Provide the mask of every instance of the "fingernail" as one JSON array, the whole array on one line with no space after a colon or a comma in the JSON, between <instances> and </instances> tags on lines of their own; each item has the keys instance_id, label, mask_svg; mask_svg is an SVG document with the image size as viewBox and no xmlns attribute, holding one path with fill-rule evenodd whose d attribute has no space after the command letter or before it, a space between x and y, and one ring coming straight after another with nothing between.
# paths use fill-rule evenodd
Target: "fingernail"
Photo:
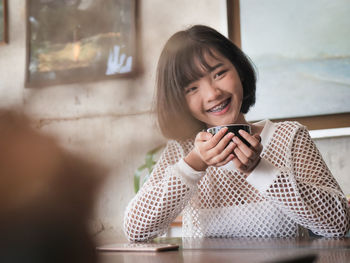
<instances>
[{"instance_id":1,"label":"fingernail","mask_svg":"<svg viewBox=\"0 0 350 263\"><path fill-rule=\"evenodd\" d=\"M228 128L226 127L224 127L220 129L220 131L223 130L223 131L227 131Z\"/></svg>"},{"instance_id":2,"label":"fingernail","mask_svg":"<svg viewBox=\"0 0 350 263\"><path fill-rule=\"evenodd\" d=\"M243 135L245 131L241 129L238 131L238 132Z\"/></svg>"}]
</instances>

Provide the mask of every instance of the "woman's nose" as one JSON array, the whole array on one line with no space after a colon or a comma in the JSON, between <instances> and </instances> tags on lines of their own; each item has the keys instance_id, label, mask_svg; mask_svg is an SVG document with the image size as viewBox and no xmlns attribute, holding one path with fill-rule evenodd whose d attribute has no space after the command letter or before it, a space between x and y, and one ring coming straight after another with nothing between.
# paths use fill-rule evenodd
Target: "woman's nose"
<instances>
[{"instance_id":1,"label":"woman's nose","mask_svg":"<svg viewBox=\"0 0 350 263\"><path fill-rule=\"evenodd\" d=\"M220 88L215 85L214 83L208 83L210 82L206 83L204 90L204 94L205 98L208 102L215 100L219 97L220 97L222 92L221 92Z\"/></svg>"}]
</instances>

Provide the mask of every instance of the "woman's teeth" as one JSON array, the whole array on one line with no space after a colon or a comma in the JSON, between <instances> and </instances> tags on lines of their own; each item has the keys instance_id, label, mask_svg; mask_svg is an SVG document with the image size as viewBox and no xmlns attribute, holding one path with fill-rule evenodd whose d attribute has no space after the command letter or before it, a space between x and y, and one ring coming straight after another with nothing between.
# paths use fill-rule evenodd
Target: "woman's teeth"
<instances>
[{"instance_id":1,"label":"woman's teeth","mask_svg":"<svg viewBox=\"0 0 350 263\"><path fill-rule=\"evenodd\" d=\"M230 100L228 99L226 100L222 103L221 104L210 109L209 112L220 112L222 110L229 104Z\"/></svg>"}]
</instances>

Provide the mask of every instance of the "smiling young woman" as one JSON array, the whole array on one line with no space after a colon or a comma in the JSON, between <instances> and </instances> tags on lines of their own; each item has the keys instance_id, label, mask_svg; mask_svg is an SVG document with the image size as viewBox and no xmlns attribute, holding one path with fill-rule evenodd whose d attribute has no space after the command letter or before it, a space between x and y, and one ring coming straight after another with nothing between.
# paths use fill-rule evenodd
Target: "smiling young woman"
<instances>
[{"instance_id":1,"label":"smiling young woman","mask_svg":"<svg viewBox=\"0 0 350 263\"><path fill-rule=\"evenodd\" d=\"M164 136L170 139L163 153L155 166L149 179L131 201L126 209L124 224L125 232L129 240L136 241L148 240L164 233L175 218L183 212L183 236L192 237L292 237L302 235L300 229L305 228L319 235L330 237L344 236L350 227L350 213L345 196L323 160L305 127L296 122L284 122L274 123L268 120L256 123L247 123L244 116L255 102L256 77L253 65L240 49L220 33L209 27L198 25L174 34L165 45L160 57L157 70L157 87L156 102L159 126ZM214 135L205 131L208 127L229 124L247 124L251 126L252 134L240 130L239 134L248 142L249 146L225 127Z\"/></svg>"}]
</instances>

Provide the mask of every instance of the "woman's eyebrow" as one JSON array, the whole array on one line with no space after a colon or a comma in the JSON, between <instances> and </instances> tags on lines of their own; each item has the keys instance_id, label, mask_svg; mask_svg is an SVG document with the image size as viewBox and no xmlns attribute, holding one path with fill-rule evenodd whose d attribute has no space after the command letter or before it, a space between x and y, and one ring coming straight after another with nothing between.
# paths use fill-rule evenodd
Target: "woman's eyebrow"
<instances>
[{"instance_id":1,"label":"woman's eyebrow","mask_svg":"<svg viewBox=\"0 0 350 263\"><path fill-rule=\"evenodd\" d=\"M224 65L224 64L220 62L220 63L217 64L212 67L210 67L209 72L212 72L218 68Z\"/></svg>"}]
</instances>

